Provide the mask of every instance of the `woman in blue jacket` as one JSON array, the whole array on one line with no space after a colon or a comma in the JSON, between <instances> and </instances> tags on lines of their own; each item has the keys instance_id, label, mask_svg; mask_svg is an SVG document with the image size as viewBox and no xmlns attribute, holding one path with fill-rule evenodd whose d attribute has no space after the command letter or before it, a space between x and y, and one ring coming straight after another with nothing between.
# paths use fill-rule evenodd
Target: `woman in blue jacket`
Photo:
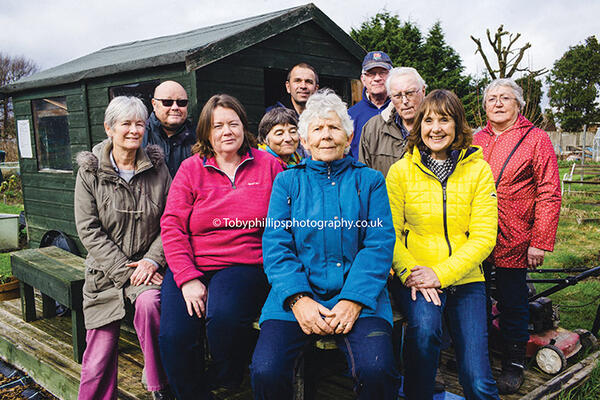
<instances>
[{"instance_id":1,"label":"woman in blue jacket","mask_svg":"<svg viewBox=\"0 0 600 400\"><path fill-rule=\"evenodd\" d=\"M346 155L352 139L352 122L341 99L331 89L318 92L309 99L298 126L302 142L312 157L278 175L274 182L268 213L268 221L263 237L264 268L272 288L261 314L261 330L251 366L252 385L256 399L292 398L294 364L308 342L324 335L332 335L346 356L359 399L393 399L397 397L398 377L394 364L392 345L392 312L386 288L386 280L390 269L395 238L384 178L380 172L370 169Z\"/></svg>"}]
</instances>

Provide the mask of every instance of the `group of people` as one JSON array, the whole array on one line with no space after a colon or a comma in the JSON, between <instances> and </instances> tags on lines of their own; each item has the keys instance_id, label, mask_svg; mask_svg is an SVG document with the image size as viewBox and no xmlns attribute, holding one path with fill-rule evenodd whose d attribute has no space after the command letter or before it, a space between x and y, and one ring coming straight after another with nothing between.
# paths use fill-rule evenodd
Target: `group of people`
<instances>
[{"instance_id":1,"label":"group of people","mask_svg":"<svg viewBox=\"0 0 600 400\"><path fill-rule=\"evenodd\" d=\"M292 399L295 364L310 341L330 334L346 357L359 399L397 399L400 381L393 349L391 299L407 319L404 349L404 391L408 399L432 399L445 325L455 348L460 382L467 399L498 399L498 392L516 391L522 382L528 319L526 270L542 264L545 251L552 251L560 206L557 162L548 136L520 114L524 104L521 89L510 79L495 80L484 90L483 103L489 123L473 137L460 99L448 89L426 93L426 84L414 68L394 68L385 52L369 52L362 63L363 99L350 109L331 89L318 90L318 72L304 62L291 68L285 85L290 96L269 109L259 124L257 138L250 131L245 109L237 99L225 94L212 95L200 113L195 135L187 118L188 95L179 83L167 80L155 88L150 117L141 99L120 96L112 99L105 112L107 140L78 155L79 168L75 191L75 217L79 237L87 250L84 301L87 347L83 357L79 399L113 399L117 398L118 337L127 302L135 304L134 325L144 357L143 383L156 399L210 399L212 388L239 386L248 363L255 399ZM502 374L496 383L492 377L488 352L487 294L484 275L486 262L494 265L502 336L505 348ZM206 343L212 359L211 368L205 368ZM252 326L259 317L260 333Z\"/></svg>"}]
</instances>

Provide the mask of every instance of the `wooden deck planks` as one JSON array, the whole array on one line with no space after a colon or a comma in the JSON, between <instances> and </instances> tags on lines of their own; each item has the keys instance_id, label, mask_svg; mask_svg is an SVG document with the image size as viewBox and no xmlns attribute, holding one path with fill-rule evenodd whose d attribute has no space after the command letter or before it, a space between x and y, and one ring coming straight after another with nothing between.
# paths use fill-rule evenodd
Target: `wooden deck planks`
<instances>
[{"instance_id":1,"label":"wooden deck planks","mask_svg":"<svg viewBox=\"0 0 600 400\"><path fill-rule=\"evenodd\" d=\"M80 365L71 360L71 321L69 317L59 317L37 320L31 323L24 322L21 318L19 299L0 303L0 357L30 374L34 380L61 399L76 399L80 372ZM316 389L316 399L325 400L349 400L355 398L352 388L352 379L346 375L344 357L340 351L324 350L315 350L314 354L309 355L306 364L307 372L317 384ZM121 330L119 369L119 398L133 400L137 399L150 400L150 395L141 385L143 358L134 332L129 327ZM537 398L525 395L538 393L542 387L548 386L551 376L541 373L532 367L527 370L525 383L516 395L502 396L503 400L532 399ZM442 357L441 367L449 391L458 394L462 394L457 375L452 351L444 351ZM562 387L572 386L584 381L599 358L596 354L596 358L583 360L584 365L575 371L570 369L570 375L561 381ZM235 391L221 389L213 393L221 400L252 400L252 393L247 375L241 388ZM495 358L493 362L493 373L496 378L500 372L500 361ZM41 314L41 302L39 295L35 297L37 312Z\"/></svg>"}]
</instances>

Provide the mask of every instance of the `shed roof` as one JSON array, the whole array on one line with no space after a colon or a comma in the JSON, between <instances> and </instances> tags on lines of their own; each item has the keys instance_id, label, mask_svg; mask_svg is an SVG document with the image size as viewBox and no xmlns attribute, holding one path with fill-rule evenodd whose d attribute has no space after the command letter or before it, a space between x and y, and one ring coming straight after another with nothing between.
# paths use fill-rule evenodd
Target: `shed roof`
<instances>
[{"instance_id":1,"label":"shed roof","mask_svg":"<svg viewBox=\"0 0 600 400\"><path fill-rule=\"evenodd\" d=\"M0 88L0 93L8 94L30 89L72 83L85 79L153 67L184 63L188 71L197 69L311 20L319 25L360 61L364 55L364 50L339 27L313 4L309 4L239 20L202 28L182 33L145 40L126 43L108 47L52 68L40 72Z\"/></svg>"}]
</instances>

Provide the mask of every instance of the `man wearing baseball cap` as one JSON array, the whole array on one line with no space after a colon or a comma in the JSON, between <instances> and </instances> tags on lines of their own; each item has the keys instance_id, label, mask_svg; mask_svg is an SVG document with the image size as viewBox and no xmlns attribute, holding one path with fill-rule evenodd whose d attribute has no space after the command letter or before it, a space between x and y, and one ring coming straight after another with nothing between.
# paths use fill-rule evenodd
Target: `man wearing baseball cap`
<instances>
[{"instance_id":1,"label":"man wearing baseball cap","mask_svg":"<svg viewBox=\"0 0 600 400\"><path fill-rule=\"evenodd\" d=\"M364 87L362 96L362 100L349 109L348 111L354 123L354 134L350 149L351 155L358 161L359 144L362 131L364 125L370 118L381 113L388 105L390 101L387 92L385 84L386 79L390 70L393 66L390 57L385 53L381 51L372 51L367 54L364 59L362 65L361 81Z\"/></svg>"}]
</instances>

